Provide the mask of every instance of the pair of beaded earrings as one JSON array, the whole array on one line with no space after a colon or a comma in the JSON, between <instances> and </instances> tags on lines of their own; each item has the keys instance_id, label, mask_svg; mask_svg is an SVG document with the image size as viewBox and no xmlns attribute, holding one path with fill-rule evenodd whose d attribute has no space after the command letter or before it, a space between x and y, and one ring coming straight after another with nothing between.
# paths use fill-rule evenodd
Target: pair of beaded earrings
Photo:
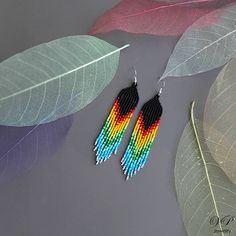
<instances>
[{"instance_id":1,"label":"pair of beaded earrings","mask_svg":"<svg viewBox=\"0 0 236 236\"><path fill-rule=\"evenodd\" d=\"M155 95L152 99L145 103L141 109L127 148L121 161L122 166L127 179L128 179L137 173L145 164L159 126L162 113L162 107L159 101L159 97L162 89L160 89L159 93ZM125 88L121 90L116 99L110 113L107 118L102 129L95 142L96 160L96 165L109 159L112 155L117 153L118 148L134 112L139 100L139 97L137 89L137 85L136 70L135 71L135 80L130 87Z\"/></svg>"}]
</instances>

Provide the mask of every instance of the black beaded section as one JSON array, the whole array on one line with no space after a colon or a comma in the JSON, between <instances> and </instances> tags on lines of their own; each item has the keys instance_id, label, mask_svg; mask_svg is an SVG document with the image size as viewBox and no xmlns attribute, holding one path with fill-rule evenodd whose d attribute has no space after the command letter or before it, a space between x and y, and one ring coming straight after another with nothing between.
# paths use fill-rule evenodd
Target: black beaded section
<instances>
[{"instance_id":1,"label":"black beaded section","mask_svg":"<svg viewBox=\"0 0 236 236\"><path fill-rule=\"evenodd\" d=\"M163 110L159 100L159 94L157 94L150 100L144 104L141 110L141 111L143 115L143 121L145 128L146 129L147 129L157 121L161 117L162 113Z\"/></svg>"},{"instance_id":2,"label":"black beaded section","mask_svg":"<svg viewBox=\"0 0 236 236\"><path fill-rule=\"evenodd\" d=\"M120 115L123 116L125 115L137 106L139 99L139 97L137 89L137 84L135 83L134 82L131 86L126 88L122 89L118 95L118 99L120 108Z\"/></svg>"}]
</instances>

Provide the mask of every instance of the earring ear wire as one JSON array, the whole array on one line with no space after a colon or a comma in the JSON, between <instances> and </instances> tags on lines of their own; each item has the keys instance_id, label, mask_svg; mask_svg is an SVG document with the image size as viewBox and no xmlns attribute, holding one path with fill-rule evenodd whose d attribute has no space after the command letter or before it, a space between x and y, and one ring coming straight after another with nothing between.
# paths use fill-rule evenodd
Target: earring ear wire
<instances>
[{"instance_id":1,"label":"earring ear wire","mask_svg":"<svg viewBox=\"0 0 236 236\"><path fill-rule=\"evenodd\" d=\"M158 84L156 86L157 88L160 83L161 82L162 82L162 86L158 89L157 89L159 97L162 93L164 88L165 88L166 84L165 80L160 80L156 83Z\"/></svg>"},{"instance_id":2,"label":"earring ear wire","mask_svg":"<svg viewBox=\"0 0 236 236\"><path fill-rule=\"evenodd\" d=\"M137 84L137 72L134 66L132 68L134 72L134 82L136 86Z\"/></svg>"}]
</instances>

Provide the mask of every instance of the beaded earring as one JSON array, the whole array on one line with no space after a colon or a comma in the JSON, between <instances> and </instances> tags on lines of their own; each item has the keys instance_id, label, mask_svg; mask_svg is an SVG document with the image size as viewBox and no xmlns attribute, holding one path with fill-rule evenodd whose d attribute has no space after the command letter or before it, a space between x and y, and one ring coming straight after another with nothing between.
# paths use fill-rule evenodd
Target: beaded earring
<instances>
[{"instance_id":1,"label":"beaded earring","mask_svg":"<svg viewBox=\"0 0 236 236\"><path fill-rule=\"evenodd\" d=\"M162 87L157 95L156 95L150 100L144 104L140 112L132 134L127 148L121 161L122 166L127 179L128 179L137 173L140 169L144 167L149 153L160 124L160 120L162 113L162 107L159 100L159 97L162 91Z\"/></svg>"},{"instance_id":2,"label":"beaded earring","mask_svg":"<svg viewBox=\"0 0 236 236\"><path fill-rule=\"evenodd\" d=\"M95 147L94 151L96 151L96 165L103 162L110 158L112 154L116 154L126 129L131 119L139 100L139 97L137 89L137 84L136 69L134 79L135 79L131 86L121 90L116 99L110 113L107 118L101 131L97 138L95 143Z\"/></svg>"}]
</instances>

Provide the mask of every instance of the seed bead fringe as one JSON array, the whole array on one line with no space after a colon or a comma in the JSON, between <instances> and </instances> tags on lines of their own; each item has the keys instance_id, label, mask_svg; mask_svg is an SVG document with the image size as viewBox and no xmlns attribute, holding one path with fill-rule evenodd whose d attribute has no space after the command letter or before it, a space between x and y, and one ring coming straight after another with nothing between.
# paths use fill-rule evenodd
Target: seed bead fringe
<instances>
[{"instance_id":1,"label":"seed bead fringe","mask_svg":"<svg viewBox=\"0 0 236 236\"><path fill-rule=\"evenodd\" d=\"M98 164L103 162L110 158L112 154L116 154L126 129L130 121L138 102L139 98L137 90L137 86L134 82L131 86L122 90L121 91L115 101L110 113L107 118L103 127L95 142L95 149L97 158L96 159L96 163Z\"/></svg>"},{"instance_id":2,"label":"seed bead fringe","mask_svg":"<svg viewBox=\"0 0 236 236\"><path fill-rule=\"evenodd\" d=\"M123 166L124 174L126 175L126 179L128 179L134 175L142 168L143 168L147 160L147 158L154 140L160 124L160 120L162 113L162 107L159 101L159 95L156 95L155 97L146 103L144 105L141 110L133 132L128 146L124 155L121 161L121 165Z\"/></svg>"}]
</instances>

